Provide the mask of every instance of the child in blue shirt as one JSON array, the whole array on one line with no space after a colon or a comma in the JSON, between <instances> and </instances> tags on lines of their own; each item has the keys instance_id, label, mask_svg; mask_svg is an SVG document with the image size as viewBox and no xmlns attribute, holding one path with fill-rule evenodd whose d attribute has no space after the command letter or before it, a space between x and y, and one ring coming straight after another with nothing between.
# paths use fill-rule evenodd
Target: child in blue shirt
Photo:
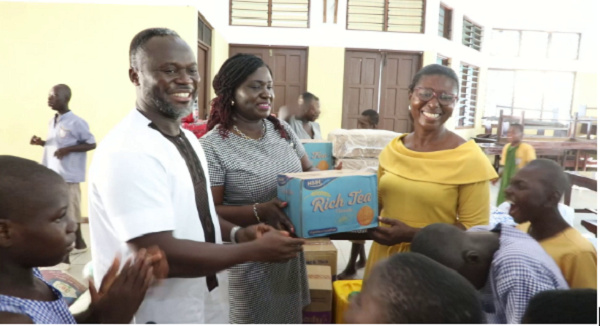
<instances>
[{"instance_id":1,"label":"child in blue shirt","mask_svg":"<svg viewBox=\"0 0 600 326\"><path fill-rule=\"evenodd\" d=\"M164 277L168 270L164 254L157 248L139 251L135 258L127 260L119 274L120 261L117 257L98 290L90 283L91 304L85 312L75 316L71 314L59 291L43 280L38 267L53 266L61 262L74 247L76 222L67 216L68 196L66 183L59 175L36 162L12 156L2 155L0 159L0 267L0 323L44 323L61 324L84 323L129 323L140 305L148 288L156 277Z\"/></svg>"}]
</instances>

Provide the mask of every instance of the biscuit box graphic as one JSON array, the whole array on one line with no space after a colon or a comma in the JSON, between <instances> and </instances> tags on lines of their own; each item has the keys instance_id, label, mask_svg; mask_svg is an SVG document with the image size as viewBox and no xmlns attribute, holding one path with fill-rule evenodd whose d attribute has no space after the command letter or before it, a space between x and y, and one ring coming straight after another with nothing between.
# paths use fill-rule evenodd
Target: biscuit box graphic
<instances>
[{"instance_id":1,"label":"biscuit box graphic","mask_svg":"<svg viewBox=\"0 0 600 326\"><path fill-rule=\"evenodd\" d=\"M332 149L332 142L320 140L301 140L307 155L313 166L321 170L329 170L334 168L333 164Z\"/></svg>"},{"instance_id":2,"label":"biscuit box graphic","mask_svg":"<svg viewBox=\"0 0 600 326\"><path fill-rule=\"evenodd\" d=\"M378 213L377 180L374 173L345 170L330 170L314 172L282 174L278 175L278 198L289 203L284 210L294 225L297 235L304 238L311 238L335 233L346 232L376 227L378 223L377 218Z\"/></svg>"}]
</instances>

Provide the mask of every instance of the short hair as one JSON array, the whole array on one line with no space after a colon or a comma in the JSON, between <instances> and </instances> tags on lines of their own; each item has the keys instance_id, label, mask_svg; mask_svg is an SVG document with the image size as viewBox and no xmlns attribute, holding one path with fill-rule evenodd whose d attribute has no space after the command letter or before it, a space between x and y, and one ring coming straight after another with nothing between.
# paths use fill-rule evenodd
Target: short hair
<instances>
[{"instance_id":1,"label":"short hair","mask_svg":"<svg viewBox=\"0 0 600 326\"><path fill-rule=\"evenodd\" d=\"M528 163L524 168L530 169L543 170L543 177L541 181L544 185L546 189L555 190L559 192L561 197L570 185L570 182L567 175L559 164L554 161L547 159L537 159Z\"/></svg>"},{"instance_id":2,"label":"short hair","mask_svg":"<svg viewBox=\"0 0 600 326\"><path fill-rule=\"evenodd\" d=\"M301 95L303 99L303 104L307 104L314 100L317 101L319 101L319 98L313 94L309 92L305 92Z\"/></svg>"},{"instance_id":3,"label":"short hair","mask_svg":"<svg viewBox=\"0 0 600 326\"><path fill-rule=\"evenodd\" d=\"M59 89L65 92L66 102L69 102L71 98L72 92L71 94L71 90L69 86L65 84L58 84L53 87Z\"/></svg>"},{"instance_id":4,"label":"short hair","mask_svg":"<svg viewBox=\"0 0 600 326\"><path fill-rule=\"evenodd\" d=\"M418 232L413 239L411 243L411 251L422 254L446 266L455 270L459 267L457 264L462 261L461 253L464 246L465 236L465 232L453 225L442 223L435 223L427 226Z\"/></svg>"},{"instance_id":5,"label":"short hair","mask_svg":"<svg viewBox=\"0 0 600 326\"><path fill-rule=\"evenodd\" d=\"M409 86L409 91L413 91L417 84L423 76L440 75L445 76L451 79L455 82L457 90L459 90L459 85L460 85L457 74L450 68L442 65L436 64L431 64L424 67L416 73L412 80L411 84Z\"/></svg>"},{"instance_id":6,"label":"short hair","mask_svg":"<svg viewBox=\"0 0 600 326\"><path fill-rule=\"evenodd\" d=\"M514 128L520 131L520 133L523 133L524 131L524 126L520 124L516 123L512 123L514 124L510 124L509 128Z\"/></svg>"},{"instance_id":7,"label":"short hair","mask_svg":"<svg viewBox=\"0 0 600 326\"><path fill-rule=\"evenodd\" d=\"M527 324L597 324L597 290L593 289L571 289L569 290L552 290L540 292L533 296L530 300L523 317L522 323Z\"/></svg>"},{"instance_id":8,"label":"short hair","mask_svg":"<svg viewBox=\"0 0 600 326\"><path fill-rule=\"evenodd\" d=\"M131 67L136 69L140 68L136 66L139 52L144 49L145 44L154 37L161 37L170 36L180 38L180 36L174 31L170 29L164 28L149 28L142 31L135 35L130 44L129 52L130 66Z\"/></svg>"},{"instance_id":9,"label":"short hair","mask_svg":"<svg viewBox=\"0 0 600 326\"><path fill-rule=\"evenodd\" d=\"M379 115L375 110L369 109L364 111L360 114L363 116L368 117L369 120L371 124L376 125L378 125L379 121Z\"/></svg>"},{"instance_id":10,"label":"short hair","mask_svg":"<svg viewBox=\"0 0 600 326\"><path fill-rule=\"evenodd\" d=\"M375 281L377 293L383 304L386 323L403 324L427 323L431 324L452 323L481 323L483 318L481 306L476 289L464 278L456 272L447 268L427 257L414 253L400 253L392 256L378 265L373 272L371 279Z\"/></svg>"},{"instance_id":11,"label":"short hair","mask_svg":"<svg viewBox=\"0 0 600 326\"><path fill-rule=\"evenodd\" d=\"M0 218L6 218L11 219L24 218L18 212L24 207L29 206L31 202L37 199L33 192L46 182L64 182L63 178L55 172L34 161L18 157L7 155L0 155Z\"/></svg>"},{"instance_id":12,"label":"short hair","mask_svg":"<svg viewBox=\"0 0 600 326\"><path fill-rule=\"evenodd\" d=\"M225 61L214 78L212 83L216 96L211 102L211 109L207 125L207 130L210 131L218 125L218 131L222 138L228 138L228 129L233 126L233 106L232 104L235 99L235 91L249 76L262 67L266 67L271 75L273 75L268 65L260 58L252 54L238 53ZM278 119L271 115L266 119L273 123L275 129L280 133L281 137L287 139L288 135Z\"/></svg>"}]
</instances>

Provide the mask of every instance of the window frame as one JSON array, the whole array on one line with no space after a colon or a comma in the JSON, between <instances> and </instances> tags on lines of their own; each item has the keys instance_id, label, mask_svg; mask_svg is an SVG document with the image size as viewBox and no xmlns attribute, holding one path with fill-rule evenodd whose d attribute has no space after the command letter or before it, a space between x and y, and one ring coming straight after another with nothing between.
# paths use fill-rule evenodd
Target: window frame
<instances>
[{"instance_id":1,"label":"window frame","mask_svg":"<svg viewBox=\"0 0 600 326\"><path fill-rule=\"evenodd\" d=\"M452 59L446 56L439 54L438 54L436 58L436 63L439 64L441 63L438 63L438 60L440 60L442 61L441 65L451 68L452 60Z\"/></svg>"},{"instance_id":2,"label":"window frame","mask_svg":"<svg viewBox=\"0 0 600 326\"><path fill-rule=\"evenodd\" d=\"M248 27L257 27L266 28L264 27L273 28L293 28L291 29L299 28L303 28L310 29L310 22L311 14L310 16L311 6L311 0L307 0L307 18L306 23L307 23L306 27L284 26L272 26L273 4L273 0L267 0L267 25L265 26L253 25L233 24L233 0L229 0L229 26ZM235 1L246 2L254 2L252 1L235 0Z\"/></svg>"},{"instance_id":3,"label":"window frame","mask_svg":"<svg viewBox=\"0 0 600 326\"><path fill-rule=\"evenodd\" d=\"M522 36L523 32L540 32L547 33L548 37L546 49L546 54L544 59L559 60L579 60L581 52L581 44L582 32L551 31L537 30L521 29L499 28L492 28L492 36L495 31L508 31L517 32L519 36L518 47L517 55L513 58L526 58L522 56ZM550 57L550 51L554 34L572 34L578 36L577 49L576 56L571 59L564 59L554 58ZM491 54L492 57L501 57L501 55L497 55ZM493 37L492 40L493 43Z\"/></svg>"},{"instance_id":4,"label":"window frame","mask_svg":"<svg viewBox=\"0 0 600 326\"><path fill-rule=\"evenodd\" d=\"M452 40L452 27L453 9L443 3L440 3L440 10L444 10L444 20L443 24L440 20L438 20L438 36L439 36L448 40ZM442 26L442 35L440 35L440 31L439 27ZM438 19L442 18L438 16Z\"/></svg>"},{"instance_id":5,"label":"window frame","mask_svg":"<svg viewBox=\"0 0 600 326\"><path fill-rule=\"evenodd\" d=\"M420 32L395 31L389 31L389 0L384 0L383 26L383 30L373 30L357 29L353 29L349 28L350 8L350 4L351 0L346 0L346 30L351 31L357 31L380 32L398 33L419 34L425 34L425 22L426 16L427 0L419 0L422 4L422 10Z\"/></svg>"},{"instance_id":6,"label":"window frame","mask_svg":"<svg viewBox=\"0 0 600 326\"><path fill-rule=\"evenodd\" d=\"M527 118L529 119L552 120L552 119L543 118L543 114L550 111L545 111L546 105L546 95L542 93L540 110L515 106L515 91L517 87L517 82L518 76L517 72L537 72L545 74L552 73L567 73L572 74L573 78L572 77L571 93L568 110L568 114L570 115L574 104L575 96L576 72L574 71L547 70L535 69L515 69L493 68L488 68L487 75L490 76L490 72L502 71L505 72L512 72L513 74L512 90L511 95L511 107L501 106L499 110L503 110L503 115L514 116L514 110L539 112L539 117L535 118ZM493 113L497 116L499 113L498 109Z\"/></svg>"},{"instance_id":7,"label":"window frame","mask_svg":"<svg viewBox=\"0 0 600 326\"><path fill-rule=\"evenodd\" d=\"M455 124L455 129L474 129L476 125L477 106L479 89L479 81L481 70L481 68L477 66L463 62L460 62L460 90L458 98L458 115L456 115ZM466 75L472 79L476 79L475 87L466 87L462 84L466 84L470 81L464 79L464 68L469 68L476 69L476 76ZM473 115L473 123L470 125L464 125L464 119L466 118L467 112L466 110L472 111ZM466 106L466 103L472 101L474 102L471 109L471 105ZM459 117L462 110L464 110L463 117ZM466 89L470 89L468 94L465 93ZM466 109L463 108L463 100L465 104ZM474 92L470 91L474 88ZM468 101L467 98L471 98ZM463 122L461 125L461 119ZM471 79L471 84L473 81Z\"/></svg>"},{"instance_id":8,"label":"window frame","mask_svg":"<svg viewBox=\"0 0 600 326\"><path fill-rule=\"evenodd\" d=\"M463 20L462 33L461 41L462 45L475 50L479 52L482 52L483 42L483 36L484 30L483 25L477 23L473 20L467 17L468 16L463 16ZM471 40L469 43L465 43L465 38L466 32L465 25L466 27L466 22L479 29L479 34L480 36L478 40L479 44L477 48L476 47L475 43L476 39L471 38ZM477 31L472 31L473 34Z\"/></svg>"}]
</instances>

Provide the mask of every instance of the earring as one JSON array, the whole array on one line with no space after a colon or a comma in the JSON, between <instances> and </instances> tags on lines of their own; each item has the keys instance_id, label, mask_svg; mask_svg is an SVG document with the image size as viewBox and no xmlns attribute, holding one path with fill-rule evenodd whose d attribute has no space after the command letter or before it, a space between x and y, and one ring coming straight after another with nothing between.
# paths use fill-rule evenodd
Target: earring
<instances>
[{"instance_id":1,"label":"earring","mask_svg":"<svg viewBox=\"0 0 600 326\"><path fill-rule=\"evenodd\" d=\"M411 106L409 104L408 108L409 112L411 110Z\"/></svg>"},{"instance_id":2,"label":"earring","mask_svg":"<svg viewBox=\"0 0 600 326\"><path fill-rule=\"evenodd\" d=\"M231 102L231 106L234 106L235 102L232 100Z\"/></svg>"}]
</instances>

